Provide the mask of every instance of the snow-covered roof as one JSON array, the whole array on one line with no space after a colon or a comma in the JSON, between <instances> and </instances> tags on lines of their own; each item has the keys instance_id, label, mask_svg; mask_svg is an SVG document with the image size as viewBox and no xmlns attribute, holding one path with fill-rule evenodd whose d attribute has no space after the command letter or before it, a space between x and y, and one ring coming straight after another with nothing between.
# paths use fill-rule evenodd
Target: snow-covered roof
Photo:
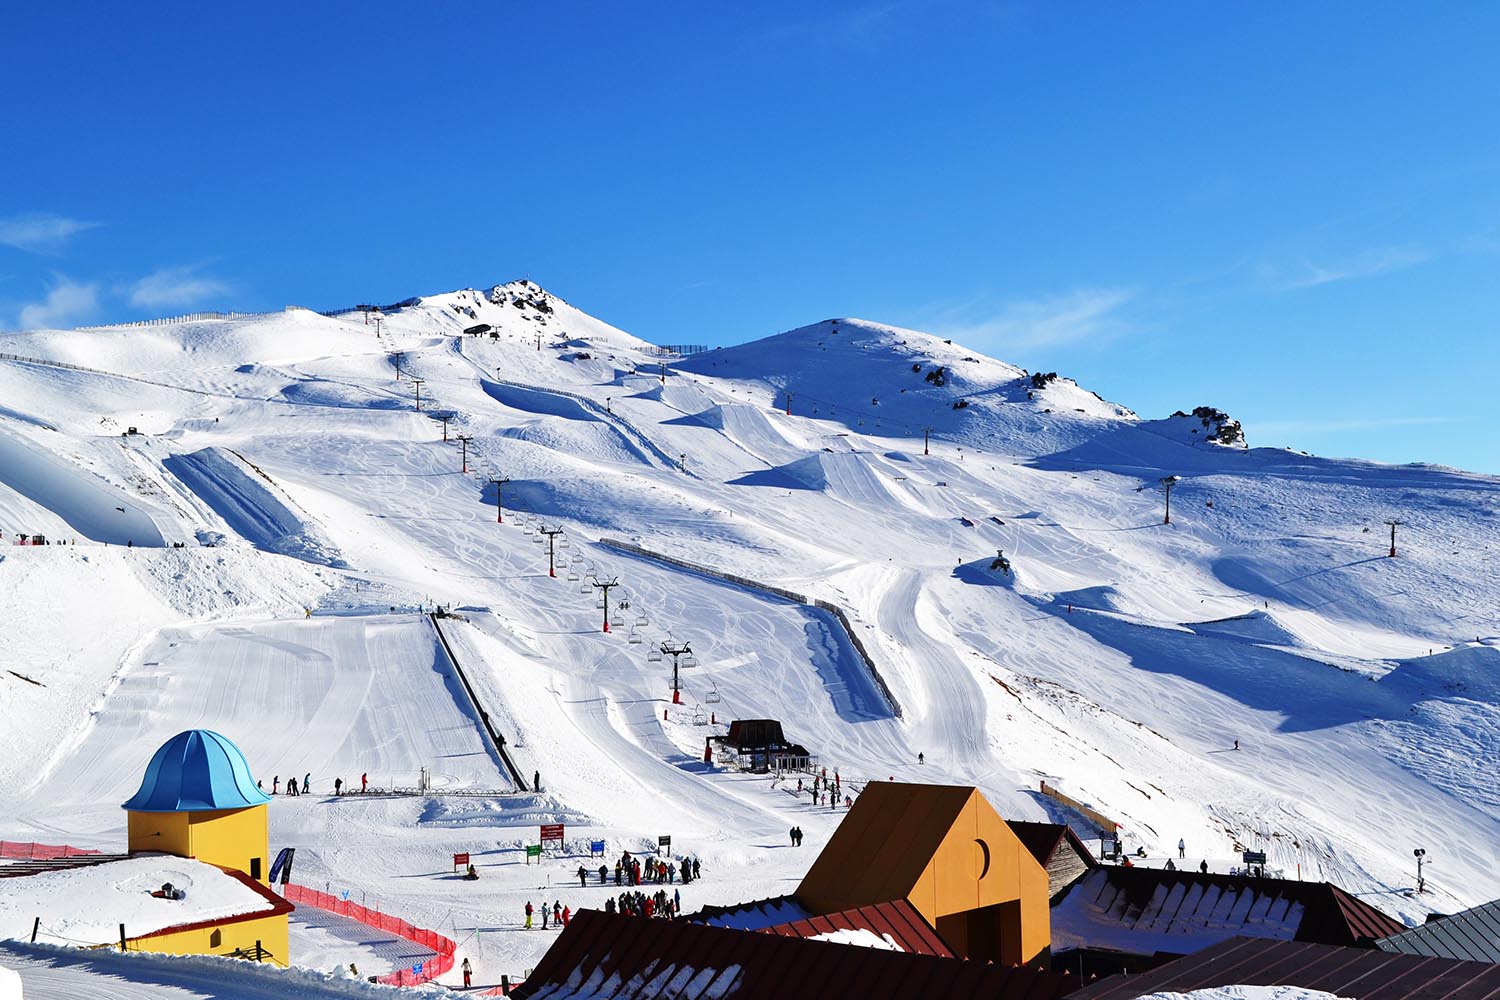
<instances>
[{"instance_id":1,"label":"snow-covered roof","mask_svg":"<svg viewBox=\"0 0 1500 1000\"><path fill-rule=\"evenodd\" d=\"M127 810L162 812L212 810L242 808L267 803L271 799L258 789L243 755L228 738L208 730L188 730L176 735L159 748L148 765L139 790L121 806Z\"/></svg>"},{"instance_id":2,"label":"snow-covered roof","mask_svg":"<svg viewBox=\"0 0 1500 1000\"><path fill-rule=\"evenodd\" d=\"M119 925L124 924L126 937L135 938L182 925L270 914L282 906L265 890L253 887L245 880L211 865L191 859L161 854L141 854L126 859L66 870L46 872L5 880L0 897L0 939L28 939L35 919L41 918L38 940L83 945L108 944L119 940ZM182 900L152 897L167 882L186 893Z\"/></svg>"},{"instance_id":3,"label":"snow-covered roof","mask_svg":"<svg viewBox=\"0 0 1500 1000\"><path fill-rule=\"evenodd\" d=\"M712 926L751 931L762 930L808 918L813 914L792 896L780 896L728 906L707 906L693 914L688 915L687 919Z\"/></svg>"}]
</instances>

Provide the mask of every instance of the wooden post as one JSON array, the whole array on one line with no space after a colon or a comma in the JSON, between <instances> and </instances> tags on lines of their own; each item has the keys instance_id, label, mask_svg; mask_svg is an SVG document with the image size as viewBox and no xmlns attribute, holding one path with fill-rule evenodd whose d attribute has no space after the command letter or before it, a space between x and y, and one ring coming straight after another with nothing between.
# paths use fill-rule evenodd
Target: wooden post
<instances>
[{"instance_id":1,"label":"wooden post","mask_svg":"<svg viewBox=\"0 0 1500 1000\"><path fill-rule=\"evenodd\" d=\"M127 950L126 943L126 938L125 925L122 923L119 924L120 946L120 950L123 952Z\"/></svg>"},{"instance_id":2,"label":"wooden post","mask_svg":"<svg viewBox=\"0 0 1500 1000\"><path fill-rule=\"evenodd\" d=\"M508 974L501 974L501 996L510 996L510 984Z\"/></svg>"},{"instance_id":3,"label":"wooden post","mask_svg":"<svg viewBox=\"0 0 1500 1000\"><path fill-rule=\"evenodd\" d=\"M34 921L33 929L31 933L30 943L34 944L35 943L40 923L40 918L38 915Z\"/></svg>"}]
</instances>

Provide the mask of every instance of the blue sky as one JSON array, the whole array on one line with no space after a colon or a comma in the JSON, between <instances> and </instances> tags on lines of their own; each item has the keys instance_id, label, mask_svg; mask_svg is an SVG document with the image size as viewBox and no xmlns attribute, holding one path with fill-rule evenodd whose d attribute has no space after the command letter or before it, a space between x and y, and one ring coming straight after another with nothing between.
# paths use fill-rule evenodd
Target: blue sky
<instances>
[{"instance_id":1,"label":"blue sky","mask_svg":"<svg viewBox=\"0 0 1500 1000\"><path fill-rule=\"evenodd\" d=\"M0 328L124 319L204 309L328 308L530 277L584 309L655 342L736 343L832 316L857 316L938 332L1030 369L1055 370L1149 417L1209 403L1244 421L1251 442L1398 462L1428 460L1500 474L1491 403L1500 369L1500 6L1491 3L1029 4L896 0L854 4L496 4L140 5L27 4L8 11L0 111Z\"/></svg>"}]
</instances>

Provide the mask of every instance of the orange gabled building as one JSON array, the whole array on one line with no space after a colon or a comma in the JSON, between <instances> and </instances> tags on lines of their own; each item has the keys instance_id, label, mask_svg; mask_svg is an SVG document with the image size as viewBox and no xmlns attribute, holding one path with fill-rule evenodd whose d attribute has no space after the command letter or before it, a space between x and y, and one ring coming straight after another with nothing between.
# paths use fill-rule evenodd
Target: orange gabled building
<instances>
[{"instance_id":1,"label":"orange gabled building","mask_svg":"<svg viewBox=\"0 0 1500 1000\"><path fill-rule=\"evenodd\" d=\"M1048 873L976 788L872 781L862 792L797 889L796 900L814 914L828 914L900 899L908 900L960 957L1016 964L1047 958L1051 946Z\"/></svg>"}]
</instances>

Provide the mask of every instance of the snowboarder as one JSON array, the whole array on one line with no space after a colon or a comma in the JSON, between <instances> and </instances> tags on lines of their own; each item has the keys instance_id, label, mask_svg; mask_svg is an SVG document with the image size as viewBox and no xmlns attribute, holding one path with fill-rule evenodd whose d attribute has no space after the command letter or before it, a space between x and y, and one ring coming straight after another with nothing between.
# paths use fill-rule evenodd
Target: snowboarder
<instances>
[{"instance_id":1,"label":"snowboarder","mask_svg":"<svg viewBox=\"0 0 1500 1000\"><path fill-rule=\"evenodd\" d=\"M471 987L471 967L469 959L465 956L461 967L462 971L464 988L467 989Z\"/></svg>"},{"instance_id":2,"label":"snowboarder","mask_svg":"<svg viewBox=\"0 0 1500 1000\"><path fill-rule=\"evenodd\" d=\"M477 880L479 876L475 867L471 862L467 867L467 871L464 877L467 880Z\"/></svg>"},{"instance_id":3,"label":"snowboarder","mask_svg":"<svg viewBox=\"0 0 1500 1000\"><path fill-rule=\"evenodd\" d=\"M1181 837L1178 844L1179 859L1185 859L1185 840Z\"/></svg>"},{"instance_id":4,"label":"snowboarder","mask_svg":"<svg viewBox=\"0 0 1500 1000\"><path fill-rule=\"evenodd\" d=\"M361 778L361 790L362 794L367 793L367 783L368 777L367 773L362 773Z\"/></svg>"},{"instance_id":5,"label":"snowboarder","mask_svg":"<svg viewBox=\"0 0 1500 1000\"><path fill-rule=\"evenodd\" d=\"M1233 749L1237 751L1240 750L1240 744L1238 739L1234 739Z\"/></svg>"},{"instance_id":6,"label":"snowboarder","mask_svg":"<svg viewBox=\"0 0 1500 1000\"><path fill-rule=\"evenodd\" d=\"M524 924L524 929L532 929L533 923L533 904L528 900L525 905L524 910L525 917Z\"/></svg>"}]
</instances>

